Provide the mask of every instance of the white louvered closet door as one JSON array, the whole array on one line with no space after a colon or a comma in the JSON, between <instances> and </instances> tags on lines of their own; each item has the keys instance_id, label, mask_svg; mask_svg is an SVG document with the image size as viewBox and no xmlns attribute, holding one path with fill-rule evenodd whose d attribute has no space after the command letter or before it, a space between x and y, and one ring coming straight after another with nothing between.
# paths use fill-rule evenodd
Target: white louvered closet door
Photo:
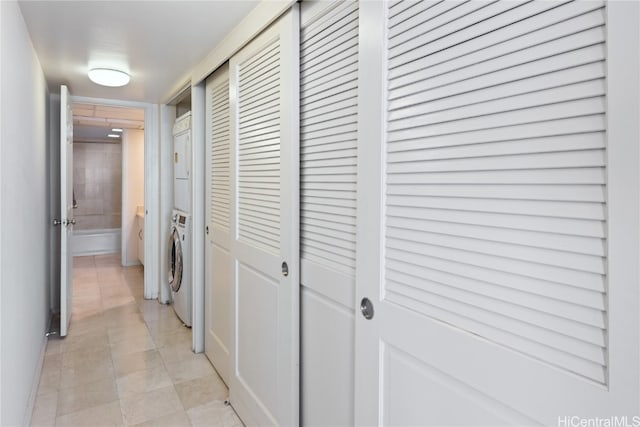
<instances>
[{"instance_id":1,"label":"white louvered closet door","mask_svg":"<svg viewBox=\"0 0 640 427\"><path fill-rule=\"evenodd\" d=\"M640 415L639 369L638 214L638 105L630 101L638 92L638 4L629 2L442 2L361 3L361 33L388 45L361 42L361 104L360 163L357 299L369 297L375 314L371 320L356 316L356 423L370 425L560 425L573 416L592 418Z\"/></svg>"},{"instance_id":2,"label":"white louvered closet door","mask_svg":"<svg viewBox=\"0 0 640 427\"><path fill-rule=\"evenodd\" d=\"M231 128L229 98L229 79L228 64L224 64L206 80L206 206L205 281L205 353L225 382L229 384L231 332L231 308L230 247L230 154Z\"/></svg>"},{"instance_id":3,"label":"white louvered closet door","mask_svg":"<svg viewBox=\"0 0 640 427\"><path fill-rule=\"evenodd\" d=\"M298 5L294 4L293 8L230 59L232 142L231 151L231 281L233 290L230 398L232 404L246 425L298 425L299 400L299 137L298 103L299 99L298 65L299 61L299 20Z\"/></svg>"},{"instance_id":4,"label":"white louvered closet door","mask_svg":"<svg viewBox=\"0 0 640 427\"><path fill-rule=\"evenodd\" d=\"M301 331L302 419L306 426L340 426L353 425L354 323L356 197L358 54L358 3L354 1L329 2L322 0L301 2L300 76L301 232Z\"/></svg>"}]
</instances>

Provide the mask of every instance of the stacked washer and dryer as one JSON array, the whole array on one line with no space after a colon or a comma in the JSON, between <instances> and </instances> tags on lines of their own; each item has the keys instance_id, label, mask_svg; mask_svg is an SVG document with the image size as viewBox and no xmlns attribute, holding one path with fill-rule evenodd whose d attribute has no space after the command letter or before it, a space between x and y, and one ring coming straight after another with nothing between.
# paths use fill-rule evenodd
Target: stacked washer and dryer
<instances>
[{"instance_id":1,"label":"stacked washer and dryer","mask_svg":"<svg viewBox=\"0 0 640 427\"><path fill-rule=\"evenodd\" d=\"M174 175L174 204L169 237L168 266L168 278L172 296L171 302L176 314L186 326L190 327L192 323L192 296L191 263L191 217L190 213L191 205L191 112L177 118L173 128L173 135L174 149L173 153Z\"/></svg>"}]
</instances>

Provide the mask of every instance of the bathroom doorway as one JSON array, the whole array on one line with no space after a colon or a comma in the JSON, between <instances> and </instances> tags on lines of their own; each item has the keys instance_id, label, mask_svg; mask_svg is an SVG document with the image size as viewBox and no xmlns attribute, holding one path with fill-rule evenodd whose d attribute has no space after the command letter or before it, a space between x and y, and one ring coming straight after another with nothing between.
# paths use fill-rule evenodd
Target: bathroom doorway
<instances>
[{"instance_id":1,"label":"bathroom doorway","mask_svg":"<svg viewBox=\"0 0 640 427\"><path fill-rule=\"evenodd\" d=\"M144 264L144 109L80 103L72 103L74 128L73 161L74 217L76 221L73 240L74 256L120 253L122 266Z\"/></svg>"},{"instance_id":2,"label":"bathroom doorway","mask_svg":"<svg viewBox=\"0 0 640 427\"><path fill-rule=\"evenodd\" d=\"M73 241L73 256L121 253L121 266L132 266L144 263L144 109L139 109L74 102L72 106L74 121L74 216L76 220Z\"/></svg>"}]
</instances>

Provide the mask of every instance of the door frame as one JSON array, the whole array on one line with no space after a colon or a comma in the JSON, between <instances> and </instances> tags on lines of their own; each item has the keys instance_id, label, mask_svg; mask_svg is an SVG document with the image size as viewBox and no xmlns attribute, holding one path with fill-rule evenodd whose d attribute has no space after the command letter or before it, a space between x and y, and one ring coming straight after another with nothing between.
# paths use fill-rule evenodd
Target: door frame
<instances>
[{"instance_id":1,"label":"door frame","mask_svg":"<svg viewBox=\"0 0 640 427\"><path fill-rule=\"evenodd\" d=\"M206 123L205 88L206 80L191 85L191 107L192 121L191 132L192 136L191 143L191 212L191 259L192 297L192 348L196 354L204 352L206 327L205 322L205 224L206 220L205 205L205 174L206 142L205 127Z\"/></svg>"},{"instance_id":2,"label":"door frame","mask_svg":"<svg viewBox=\"0 0 640 427\"><path fill-rule=\"evenodd\" d=\"M158 105L149 103L78 96L72 96L71 101L77 103L83 103L95 105L141 109L145 111L144 124L144 192L145 214L145 225L144 242L145 248L144 299L157 299L161 285L160 262L165 253L161 251L159 226L160 218L160 161ZM123 180L127 178L123 176Z\"/></svg>"}]
</instances>

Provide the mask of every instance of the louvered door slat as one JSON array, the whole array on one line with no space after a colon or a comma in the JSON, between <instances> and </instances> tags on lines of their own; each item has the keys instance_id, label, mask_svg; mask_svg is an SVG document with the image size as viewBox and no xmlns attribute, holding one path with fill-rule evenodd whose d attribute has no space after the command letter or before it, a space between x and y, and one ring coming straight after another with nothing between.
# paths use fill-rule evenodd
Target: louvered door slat
<instances>
[{"instance_id":1,"label":"louvered door slat","mask_svg":"<svg viewBox=\"0 0 640 427\"><path fill-rule=\"evenodd\" d=\"M583 151L599 149L603 148L601 131L588 134L574 135L552 136L545 138L532 138L521 140L502 141L475 145L454 145L439 147L435 147L427 153L416 151L405 151L393 145L389 149L389 160L395 162L406 162L420 160L434 160L476 158L495 156L515 156L533 151L537 154L543 154L572 151ZM601 162L593 166L602 166Z\"/></svg>"},{"instance_id":2,"label":"louvered door slat","mask_svg":"<svg viewBox=\"0 0 640 427\"><path fill-rule=\"evenodd\" d=\"M515 21L521 20L554 8L559 4L552 2L495 2L486 8L480 9L477 13L473 13L468 16L464 25L459 25L454 21L443 27L436 34L426 33L391 48L389 54L389 65L392 69L397 65L416 60L444 49L451 48L458 44L464 43L475 38L483 36L502 27L510 25ZM394 40L395 28L390 34L390 40Z\"/></svg>"},{"instance_id":3,"label":"louvered door slat","mask_svg":"<svg viewBox=\"0 0 640 427\"><path fill-rule=\"evenodd\" d=\"M490 298L519 305L521 294L518 290L508 287L482 281L434 268L430 266L420 266L417 270L420 278L441 284L445 283L455 288L464 290L483 298ZM605 326L605 317L601 311L602 307L592 307L576 304L574 300L558 299L557 295L547 296L539 292L537 293L530 292L530 303L528 308L537 311L588 325L596 326L601 328ZM389 260L389 269L402 274L408 264L402 261Z\"/></svg>"},{"instance_id":4,"label":"louvered door slat","mask_svg":"<svg viewBox=\"0 0 640 427\"><path fill-rule=\"evenodd\" d=\"M355 19L352 12L356 6L352 6L345 10L346 16L341 20L336 21L331 25L322 29L318 36L312 39L305 38L306 34L303 34L304 40L301 44L301 54L303 57L307 56L310 60L329 51L337 45L341 45L347 40L351 40L357 33L357 16Z\"/></svg>"},{"instance_id":5,"label":"louvered door slat","mask_svg":"<svg viewBox=\"0 0 640 427\"><path fill-rule=\"evenodd\" d=\"M301 50L326 39L327 35L331 34L335 28L343 27L347 23L354 22L353 10L358 6L352 1L344 2L335 5L332 13L325 14L301 28Z\"/></svg>"},{"instance_id":6,"label":"louvered door slat","mask_svg":"<svg viewBox=\"0 0 640 427\"><path fill-rule=\"evenodd\" d=\"M506 2L502 3L476 2L467 2L459 0L453 0L438 4L431 8L413 14L395 25L390 20L389 25L394 25L394 36L389 38L389 46L393 47L403 44L412 39L427 35L429 40L435 40L445 34L449 34L467 26L499 14L514 7Z\"/></svg>"},{"instance_id":7,"label":"louvered door slat","mask_svg":"<svg viewBox=\"0 0 640 427\"><path fill-rule=\"evenodd\" d=\"M353 107L357 107L357 101L356 97L348 97L346 96L339 99L336 99L328 105L319 105L314 108L310 105L306 108L302 110L305 114L307 120L320 116L331 113L336 110L338 111Z\"/></svg>"},{"instance_id":8,"label":"louvered door slat","mask_svg":"<svg viewBox=\"0 0 640 427\"><path fill-rule=\"evenodd\" d=\"M229 230L229 202L230 198L229 187L229 149L230 145L229 114L229 85L228 79L210 90L211 101L210 132L209 138L211 146L210 171L211 177L208 192L210 200L209 205L211 210L209 214L212 222L215 226L225 230Z\"/></svg>"},{"instance_id":9,"label":"louvered door slat","mask_svg":"<svg viewBox=\"0 0 640 427\"><path fill-rule=\"evenodd\" d=\"M433 78L425 76L418 82L406 82L406 76L399 85L395 96L403 96L412 92L425 90L434 87L438 88L473 78L481 77L487 73L501 71L504 75L513 72L517 77L517 73L525 70L529 67L521 65L530 62L539 61L534 64L542 67L558 67L555 69L562 69L556 65L562 63L563 58L555 58L554 56L578 49L584 48L585 50L579 52L591 52L587 48L594 43L604 41L604 34L601 28L597 27L592 29L565 37L527 49L518 50L507 55L502 55L492 60L485 60L460 67L457 71L438 75L439 67L435 67ZM528 68L529 72L538 70ZM510 70L513 66L516 70Z\"/></svg>"},{"instance_id":10,"label":"louvered door slat","mask_svg":"<svg viewBox=\"0 0 640 427\"><path fill-rule=\"evenodd\" d=\"M431 76L438 74L438 70L449 70L477 62L477 58L487 59L487 54L492 58L558 38L570 34L601 25L603 21L603 15L601 9L602 3L594 1L586 2L570 2L554 8L554 14L541 14L527 17L516 25L506 25L482 36L434 53L406 64L401 67L390 70L391 88L411 82L417 78L405 75L408 71L421 69ZM487 51L488 46L493 49Z\"/></svg>"},{"instance_id":11,"label":"louvered door slat","mask_svg":"<svg viewBox=\"0 0 640 427\"><path fill-rule=\"evenodd\" d=\"M328 90L324 93L319 93L313 96L308 96L300 99L301 105L301 112L303 113L326 106L330 102L337 102L356 97L358 93L350 82L346 82L346 83Z\"/></svg>"},{"instance_id":12,"label":"louvered door slat","mask_svg":"<svg viewBox=\"0 0 640 427\"><path fill-rule=\"evenodd\" d=\"M387 212L390 219L396 217L403 218L409 222L415 219L436 222L440 225L446 227L448 223L490 226L513 230L530 230L558 234L558 239L568 236L596 237L601 238L605 237L604 227L597 222L562 218L545 218L528 215L512 215L496 213L478 212L473 213L456 210L449 211L436 209L420 208L408 209L404 207L389 206ZM593 247L600 247L599 243Z\"/></svg>"},{"instance_id":13,"label":"louvered door slat","mask_svg":"<svg viewBox=\"0 0 640 427\"><path fill-rule=\"evenodd\" d=\"M481 75L468 79L451 82L444 86L435 86L430 83L417 82L413 84L403 86L389 95L391 100L398 99L389 106L391 110L421 103L421 100L435 100L456 95L464 96L467 92L485 89L505 83L515 82L511 87L498 88L507 96L511 94L508 90L516 88L519 81L524 79L535 78L539 80L541 76L547 73L557 72L562 74L563 70L581 66L602 60L605 52L603 46L597 44L568 52L564 55L548 57L535 62L534 67L527 64L518 65L507 69L494 72L486 76ZM520 86L519 91L527 90L528 86ZM585 78L581 76L573 82L581 81Z\"/></svg>"},{"instance_id":14,"label":"louvered door slat","mask_svg":"<svg viewBox=\"0 0 640 427\"><path fill-rule=\"evenodd\" d=\"M255 180L248 180L249 177L262 177L271 182L279 183L280 175L280 153L279 149L280 121L280 111L277 101L280 82L279 60L279 41L274 41L254 57L249 59L239 67L238 138L238 205L239 218L238 227L239 239L276 251L279 247L280 226L279 219L280 193L276 186L268 188L256 187ZM265 219L260 222L253 221L252 214Z\"/></svg>"},{"instance_id":15,"label":"louvered door slat","mask_svg":"<svg viewBox=\"0 0 640 427\"><path fill-rule=\"evenodd\" d=\"M589 32L603 23L604 17L600 10L596 10L572 19L572 25L570 29L563 21L548 28L546 22L537 23L538 27L533 32L501 42L498 46L492 46L492 57L488 62L496 64L505 63L498 59L509 54L508 60L512 60L519 55L533 56L537 51L538 58L546 56L543 47L559 49L563 45L562 38L573 34L574 38L583 37ZM391 79L390 88L395 88L412 83L421 78L411 73L421 69L426 78L433 77L452 69L460 69L476 64L481 61L487 61L484 49L469 52L460 47L460 52L455 54L447 51L435 53L436 58L431 57L415 61L397 68L390 74ZM450 80L457 75L449 76ZM591 2L585 2L581 4L591 4Z\"/></svg>"},{"instance_id":16,"label":"louvered door slat","mask_svg":"<svg viewBox=\"0 0 640 427\"><path fill-rule=\"evenodd\" d=\"M392 28L433 7L440 3L436 0L414 1L395 1L391 2L389 9L388 26Z\"/></svg>"},{"instance_id":17,"label":"louvered door slat","mask_svg":"<svg viewBox=\"0 0 640 427\"><path fill-rule=\"evenodd\" d=\"M417 138L394 142L393 147L389 151L418 150L427 143L435 147L457 145L469 145L502 141L525 140L531 138L541 138L550 136L567 135L597 132L603 132L605 128L605 122L602 114L553 120L542 122L519 124L508 127L489 128L477 130L471 133L454 133L430 137Z\"/></svg>"},{"instance_id":18,"label":"louvered door slat","mask_svg":"<svg viewBox=\"0 0 640 427\"><path fill-rule=\"evenodd\" d=\"M551 346L543 345L529 337L523 338L521 331L507 331L490 326L493 315L483 310L476 310L468 305L455 304L449 309L443 309L429 304L420 300L417 296L407 297L406 294L411 294L412 289L406 289L402 285L394 283L389 288L390 297L402 304L420 312L429 311L436 317L448 323L459 325L470 331L493 341L510 343L504 347L525 353L540 360L544 360L571 373L590 378L597 382L603 382L606 378L606 372L600 364L588 360L559 350ZM473 318L461 315L461 312L470 313ZM481 316L490 318L481 321L475 319ZM525 332L529 332L524 325L519 325ZM431 298L437 298L437 295L430 295Z\"/></svg>"},{"instance_id":19,"label":"louvered door slat","mask_svg":"<svg viewBox=\"0 0 640 427\"><path fill-rule=\"evenodd\" d=\"M387 150L386 157L386 281L387 299L593 381L605 384L607 363L606 260L606 110L604 10L600 2L550 3L551 2L448 2L413 5L401 3L389 9Z\"/></svg>"}]
</instances>

